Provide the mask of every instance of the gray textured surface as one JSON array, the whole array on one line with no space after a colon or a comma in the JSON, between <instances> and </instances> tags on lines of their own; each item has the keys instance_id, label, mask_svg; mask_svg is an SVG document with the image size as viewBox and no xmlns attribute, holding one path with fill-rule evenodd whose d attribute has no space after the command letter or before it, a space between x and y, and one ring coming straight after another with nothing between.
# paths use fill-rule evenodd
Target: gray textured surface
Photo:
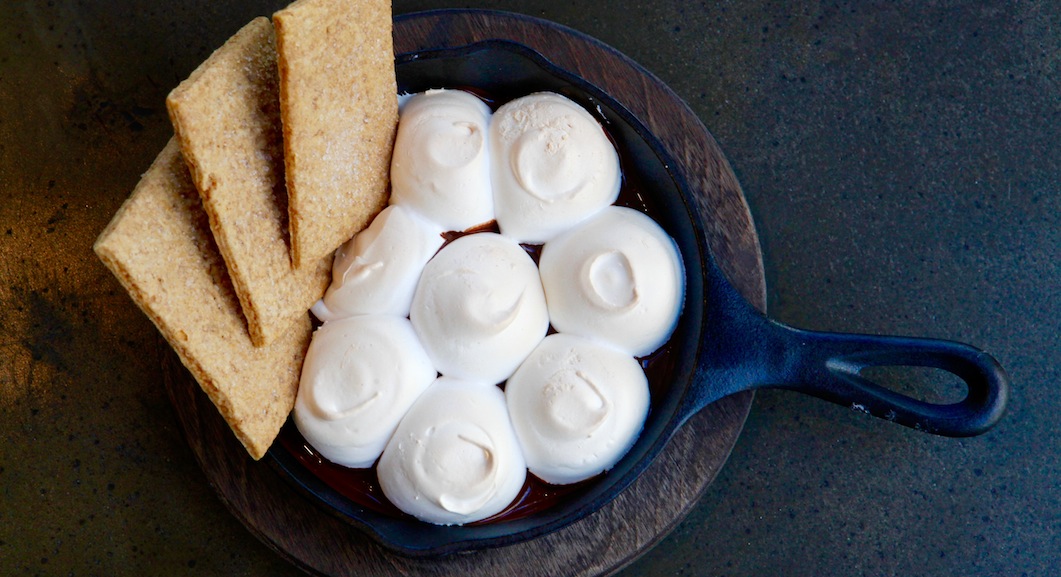
<instances>
[{"instance_id":1,"label":"gray textured surface","mask_svg":"<svg viewBox=\"0 0 1061 577\"><path fill-rule=\"evenodd\" d=\"M1055 2L487 2L459 3L398 1L395 12L440 7L500 8L551 19L596 37L652 70L690 104L718 140L742 182L761 235L772 317L804 328L932 336L970 342L996 355L1011 373L1014 388L1008 416L986 436L960 440L931 437L791 393L760 392L730 461L686 522L624 575L1054 575L1061 560L1061 401L1057 394L1061 356L1061 9ZM88 249L123 195L100 197L100 190L129 190L170 134L162 98L199 62L252 16L270 13L281 2L15 2L0 13L0 277L0 574L183 574L276 575L296 573L229 516L196 469L159 384L146 381L155 363L153 328L140 314L103 314L125 298ZM917 374L933 399L955 394L951 382ZM133 366L101 366L100 348L121 350ZM60 240L63 246L84 246L41 260Z\"/></svg>"}]
</instances>

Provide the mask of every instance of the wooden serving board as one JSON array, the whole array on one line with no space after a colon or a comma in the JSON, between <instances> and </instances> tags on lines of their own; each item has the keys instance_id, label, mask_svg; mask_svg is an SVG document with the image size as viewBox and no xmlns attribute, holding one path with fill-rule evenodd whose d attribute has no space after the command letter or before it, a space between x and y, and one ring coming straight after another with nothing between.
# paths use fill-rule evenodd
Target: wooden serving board
<instances>
[{"instance_id":1,"label":"wooden serving board","mask_svg":"<svg viewBox=\"0 0 1061 577\"><path fill-rule=\"evenodd\" d=\"M646 472L615 500L596 513L557 532L518 545L432 559L411 559L390 552L344 521L312 503L287 484L267 462L253 462L232 435L217 411L172 353L164 356L166 385L184 432L199 464L225 504L251 532L291 562L316 575L386 576L390 575L521 576L601 575L618 570L659 541L691 510L727 458L741 430L751 404L752 393L739 394L713 404L687 423ZM550 22L506 13L475 11L442 11L401 16L395 20L394 39L396 53L432 48L452 47L492 38L508 39L531 47L559 66L576 73L611 94L660 138L693 188L710 237L709 242L722 270L753 305L765 308L765 285L758 241L743 194L720 149L696 116L659 80L617 52L593 39Z\"/></svg>"}]
</instances>

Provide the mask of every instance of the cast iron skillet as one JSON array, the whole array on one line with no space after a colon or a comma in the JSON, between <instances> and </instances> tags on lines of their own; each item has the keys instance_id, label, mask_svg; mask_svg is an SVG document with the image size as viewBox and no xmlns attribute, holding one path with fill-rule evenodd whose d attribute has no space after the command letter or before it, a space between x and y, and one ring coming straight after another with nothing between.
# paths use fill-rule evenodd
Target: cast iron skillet
<instances>
[{"instance_id":1,"label":"cast iron skillet","mask_svg":"<svg viewBox=\"0 0 1061 577\"><path fill-rule=\"evenodd\" d=\"M812 332L791 328L766 318L739 295L716 266L706 244L704 226L692 208L691 194L681 175L670 171L671 164L657 140L627 110L589 83L556 67L528 47L499 39L456 48L402 54L395 58L399 91L411 93L433 88L477 88L501 101L543 90L559 92L588 108L604 123L624 158L624 171L636 175L656 219L679 244L687 277L685 306L672 340L668 387L653 391L650 413L637 443L612 470L599 478L576 497L528 517L469 526L443 527L362 507L336 492L302 465L289 450L277 442L270 451L271 461L296 487L330 511L360 527L386 547L406 555L431 556L513 544L559 529L599 509L635 480L686 420L710 403L736 392L765 387L797 390L919 430L945 436L972 436L988 430L1003 415L1008 388L1005 372L993 357L968 345L940 340ZM942 405L928 403L885 389L859 375L864 368L879 366L935 367L955 374L968 385L967 396L960 402Z\"/></svg>"}]
</instances>

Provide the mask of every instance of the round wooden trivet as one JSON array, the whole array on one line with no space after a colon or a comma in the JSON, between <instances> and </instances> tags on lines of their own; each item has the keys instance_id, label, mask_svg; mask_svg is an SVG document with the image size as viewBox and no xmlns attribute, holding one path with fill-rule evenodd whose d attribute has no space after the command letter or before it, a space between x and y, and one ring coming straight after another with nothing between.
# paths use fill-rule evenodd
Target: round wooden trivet
<instances>
[{"instance_id":1,"label":"round wooden trivet","mask_svg":"<svg viewBox=\"0 0 1061 577\"><path fill-rule=\"evenodd\" d=\"M203 471L223 501L251 532L287 559L311 573L330 575L546 576L607 574L623 567L664 537L692 508L725 461L742 428L753 398L749 392L714 403L686 424L648 470L613 502L581 521L549 535L517 545L433 559L411 559L389 552L343 521L326 512L288 485L266 462L252 462L205 395L171 352L164 358L167 388L189 443ZM762 310L765 304L765 284L757 237L740 187L718 146L694 114L662 82L614 50L589 37L553 23L508 13L473 11L443 11L400 16L394 24L395 53L463 45L490 38L510 39L535 49L557 65L583 77L612 95L658 136L692 186L719 265L745 297Z\"/></svg>"}]
</instances>

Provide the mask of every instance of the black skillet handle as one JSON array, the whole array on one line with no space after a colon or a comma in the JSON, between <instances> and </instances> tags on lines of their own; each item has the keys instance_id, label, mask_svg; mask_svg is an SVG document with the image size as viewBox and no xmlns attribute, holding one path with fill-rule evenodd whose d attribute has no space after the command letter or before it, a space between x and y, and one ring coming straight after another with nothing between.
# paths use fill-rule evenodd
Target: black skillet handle
<instances>
[{"instance_id":1,"label":"black skillet handle","mask_svg":"<svg viewBox=\"0 0 1061 577\"><path fill-rule=\"evenodd\" d=\"M972 346L952 341L917 338L815 332L792 328L767 319L769 339L782 344L785 353L772 364L772 375L765 375L761 385L796 390L919 430L943 436L960 437L977 435L991 428L1003 414L1008 395L1008 378L1000 364L990 355ZM968 389L965 399L951 404L934 404L910 397L879 385L860 374L867 367L886 367L929 367L948 371L964 381Z\"/></svg>"},{"instance_id":2,"label":"black skillet handle","mask_svg":"<svg viewBox=\"0 0 1061 577\"><path fill-rule=\"evenodd\" d=\"M745 301L717 269L708 268L705 277L705 324L709 336L701 340L697 372L680 408L680 414L686 418L708 404L733 393L760 388L781 388L802 392L915 429L943 436L960 437L977 435L990 429L1003 415L1008 397L1008 375L992 356L970 345L951 341L920 338L817 332L793 328L768 318ZM963 400L949 404L929 403L894 391L871 381L860 373L867 367L935 367L953 373L967 384L967 394Z\"/></svg>"}]
</instances>

